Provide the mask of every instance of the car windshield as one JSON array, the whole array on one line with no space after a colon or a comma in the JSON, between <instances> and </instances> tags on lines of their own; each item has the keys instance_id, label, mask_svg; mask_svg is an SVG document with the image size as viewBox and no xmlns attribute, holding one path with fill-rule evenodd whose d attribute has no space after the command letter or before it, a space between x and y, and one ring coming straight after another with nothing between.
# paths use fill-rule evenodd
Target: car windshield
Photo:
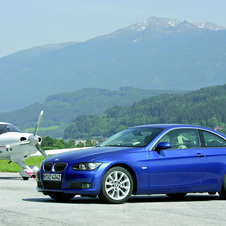
<instances>
[{"instance_id":1,"label":"car windshield","mask_svg":"<svg viewBox=\"0 0 226 226\"><path fill-rule=\"evenodd\" d=\"M11 124L0 124L0 135L5 133L12 132L17 132L21 133L21 132L18 128Z\"/></svg>"},{"instance_id":2,"label":"car windshield","mask_svg":"<svg viewBox=\"0 0 226 226\"><path fill-rule=\"evenodd\" d=\"M143 147L149 144L149 143L163 130L159 128L147 127L138 127L134 128L131 128L120 132L112 136L108 139L99 145L101 147L109 146L113 146L134 147Z\"/></svg>"}]
</instances>

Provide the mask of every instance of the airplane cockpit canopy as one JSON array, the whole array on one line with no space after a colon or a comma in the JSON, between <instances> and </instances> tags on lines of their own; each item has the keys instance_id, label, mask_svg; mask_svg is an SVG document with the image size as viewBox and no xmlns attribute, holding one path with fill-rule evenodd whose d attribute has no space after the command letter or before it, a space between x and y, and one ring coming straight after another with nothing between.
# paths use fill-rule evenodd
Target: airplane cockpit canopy
<instances>
[{"instance_id":1,"label":"airplane cockpit canopy","mask_svg":"<svg viewBox=\"0 0 226 226\"><path fill-rule=\"evenodd\" d=\"M15 126L9 123L0 123L0 135L5 133L12 132L17 132L21 133L21 131Z\"/></svg>"}]
</instances>

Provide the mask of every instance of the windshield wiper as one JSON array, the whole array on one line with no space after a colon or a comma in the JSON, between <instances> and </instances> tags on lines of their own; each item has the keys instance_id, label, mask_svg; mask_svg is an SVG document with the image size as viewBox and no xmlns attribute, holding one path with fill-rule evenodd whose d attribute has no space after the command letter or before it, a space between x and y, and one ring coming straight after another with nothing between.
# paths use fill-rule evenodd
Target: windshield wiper
<instances>
[{"instance_id":1,"label":"windshield wiper","mask_svg":"<svg viewBox=\"0 0 226 226\"><path fill-rule=\"evenodd\" d=\"M114 147L120 147L122 145L119 144L117 145L107 145L105 146Z\"/></svg>"}]
</instances>

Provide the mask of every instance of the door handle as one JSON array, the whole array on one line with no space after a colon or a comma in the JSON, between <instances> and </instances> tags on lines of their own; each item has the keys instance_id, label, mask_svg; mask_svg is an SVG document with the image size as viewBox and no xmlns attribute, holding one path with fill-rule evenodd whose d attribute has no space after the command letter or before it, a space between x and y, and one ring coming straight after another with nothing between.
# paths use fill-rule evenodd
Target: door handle
<instances>
[{"instance_id":1,"label":"door handle","mask_svg":"<svg viewBox=\"0 0 226 226\"><path fill-rule=\"evenodd\" d=\"M205 154L199 153L197 153L195 157L201 157L199 158L204 157L205 157Z\"/></svg>"}]
</instances>

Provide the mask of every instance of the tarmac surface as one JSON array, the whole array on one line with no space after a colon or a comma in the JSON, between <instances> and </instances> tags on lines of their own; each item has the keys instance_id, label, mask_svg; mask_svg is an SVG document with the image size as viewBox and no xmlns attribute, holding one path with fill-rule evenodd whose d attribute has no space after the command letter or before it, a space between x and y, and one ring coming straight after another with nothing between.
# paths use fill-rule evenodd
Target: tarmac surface
<instances>
[{"instance_id":1,"label":"tarmac surface","mask_svg":"<svg viewBox=\"0 0 226 226\"><path fill-rule=\"evenodd\" d=\"M69 202L57 202L53 200L48 196L44 196L43 194L36 191L36 182L33 178L25 182L18 173L0 173L0 225L20 225L27 226L46 225L50 226L67 225L153 225L226 225L226 200L222 200L218 195L211 196L206 193L202 194L188 194L185 198L178 200L173 200L164 195L154 195L132 196L128 202L118 205L113 205L105 204L98 198L88 198L77 196Z\"/></svg>"}]
</instances>

